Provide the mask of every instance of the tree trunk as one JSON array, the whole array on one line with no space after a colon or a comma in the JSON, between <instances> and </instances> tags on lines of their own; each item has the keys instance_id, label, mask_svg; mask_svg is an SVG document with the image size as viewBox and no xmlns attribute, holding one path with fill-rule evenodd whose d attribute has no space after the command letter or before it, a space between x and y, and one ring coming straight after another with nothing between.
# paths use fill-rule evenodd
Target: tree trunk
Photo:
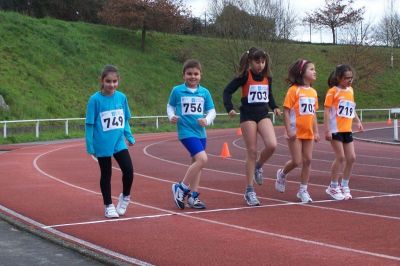
<instances>
[{"instance_id":1,"label":"tree trunk","mask_svg":"<svg viewBox=\"0 0 400 266\"><path fill-rule=\"evenodd\" d=\"M146 28L144 25L142 28L141 43L141 49L143 53L145 50L145 44L146 32Z\"/></svg>"},{"instance_id":2,"label":"tree trunk","mask_svg":"<svg viewBox=\"0 0 400 266\"><path fill-rule=\"evenodd\" d=\"M331 27L332 34L333 40L333 44L336 44L336 35L335 28L333 27Z\"/></svg>"}]
</instances>

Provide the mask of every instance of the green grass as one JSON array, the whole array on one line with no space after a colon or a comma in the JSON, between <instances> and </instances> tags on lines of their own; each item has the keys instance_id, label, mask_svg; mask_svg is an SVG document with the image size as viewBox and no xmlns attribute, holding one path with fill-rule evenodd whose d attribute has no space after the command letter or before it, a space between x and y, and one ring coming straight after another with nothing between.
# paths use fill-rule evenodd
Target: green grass
<instances>
[{"instance_id":1,"label":"green grass","mask_svg":"<svg viewBox=\"0 0 400 266\"><path fill-rule=\"evenodd\" d=\"M182 82L181 70L183 61L188 58L197 58L203 63L203 75L202 84L211 90L218 114L225 112L222 102L222 91L234 74L232 62L238 62L237 54L255 43L242 41L238 42L243 48L234 54L229 48L229 43L221 39L167 34L152 32L148 32L145 52L140 51L140 32L119 28L76 22L67 22L49 18L37 19L10 12L0 12L0 59L0 93L10 107L9 111L0 110L0 120L51 118L85 117L87 98L99 88L99 74L104 64L114 64L118 66L122 77L120 90L127 94L133 115L164 115L169 94L172 87ZM315 45L300 43L264 43L260 45L271 53L274 78L274 95L278 104L282 103L287 87L285 81L288 65L299 58L307 58L316 63L318 79L313 86L318 90L321 107L327 90L326 79L330 72L350 50L347 46ZM368 80L359 80L355 87L356 93L357 108L388 108L400 105L400 95L397 90L400 85L400 50L395 48L395 68L391 70L385 62L382 69L371 74ZM370 57L376 60L388 61L390 49L375 47L364 58ZM236 92L234 99L238 107L240 93ZM363 67L362 62L355 68Z\"/></svg>"}]
</instances>

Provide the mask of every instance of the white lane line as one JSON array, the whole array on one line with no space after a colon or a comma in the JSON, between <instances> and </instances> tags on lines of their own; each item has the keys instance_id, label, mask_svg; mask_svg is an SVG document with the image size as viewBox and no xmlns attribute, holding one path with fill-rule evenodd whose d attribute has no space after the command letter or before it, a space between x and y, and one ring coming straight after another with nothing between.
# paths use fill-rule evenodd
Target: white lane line
<instances>
[{"instance_id":1,"label":"white lane line","mask_svg":"<svg viewBox=\"0 0 400 266\"><path fill-rule=\"evenodd\" d=\"M383 159L391 160L393 159L392 157L380 156L366 155L362 155L364 154L360 153L356 155L358 156L356 157L364 157L368 158ZM319 153L330 154L334 155L334 152L331 151L319 150L316 149L315 152ZM278 145L282 146L286 148L288 148L288 146L284 144L278 142ZM394 160L398 160L400 159L396 159ZM393 147L392 145L391 147Z\"/></svg>"},{"instance_id":2,"label":"white lane line","mask_svg":"<svg viewBox=\"0 0 400 266\"><path fill-rule=\"evenodd\" d=\"M380 156L366 155L362 153L357 154L357 157L361 157L377 159L394 160L399 160L400 162L400 158L396 158L383 156ZM332 151L318 150L316 149L313 151L321 153L330 154L334 155L334 152ZM277 144L286 148L287 150L288 148L288 146L278 141L278 143ZM284 135L279 135L281 136L277 136L277 140L285 138L284 137ZM319 142L318 145L325 145L325 144L330 146L329 143L327 143ZM240 149L245 149L245 148L237 144L237 146L236 147ZM240 141L243 138L237 138L234 142ZM363 147L359 147L358 150L361 149L365 148Z\"/></svg>"},{"instance_id":3,"label":"white lane line","mask_svg":"<svg viewBox=\"0 0 400 266\"><path fill-rule=\"evenodd\" d=\"M169 140L162 140L164 141L157 142L146 146L143 150L144 154L154 159L168 163L182 166L187 167L190 165L182 163L181 163L169 160L150 154L147 150L150 147L164 142L171 141ZM203 170L211 171L213 172L226 174L230 175L241 176L246 176L243 174L213 169L204 167ZM382 192L370 191L351 188L354 191L369 193L388 194L392 194L390 193ZM244 162L244 160L237 159L233 158L224 158L224 160L228 160ZM325 187L326 189L326 185L322 185L313 183L309 183L309 185L319 187ZM266 165L281 168L282 166L283 165L278 165L265 163L264 165ZM315 170L311 169L311 171L327 173L331 173L329 171L325 171ZM288 183L292 183L299 184L299 182L295 181L287 180ZM218 155L216 155L208 153L206 154L210 156L221 157ZM276 179L270 178L263 178L266 179L270 180L274 180Z\"/></svg>"},{"instance_id":4,"label":"white lane line","mask_svg":"<svg viewBox=\"0 0 400 266\"><path fill-rule=\"evenodd\" d=\"M122 254L114 252L114 251L104 248L83 240L72 236L51 228L42 228L45 230L60 237L70 240L83 245L97 251L107 255L112 256L127 262L136 264L141 265L152 265L148 263L135 258L126 256ZM48 151L39 155L34 159L33 164L36 170L45 176L51 179L61 183L65 185L91 193L98 195L101 195L101 193L84 188L65 181L48 174L40 168L37 164L37 162L41 157L53 152L63 149L81 145L82 144L74 145L63 146L53 150ZM19 218L36 226L40 227L44 227L45 225L39 223L24 216L15 213L13 215Z\"/></svg>"},{"instance_id":5,"label":"white lane line","mask_svg":"<svg viewBox=\"0 0 400 266\"><path fill-rule=\"evenodd\" d=\"M358 162L356 162L356 165L359 166L375 167L393 169L400 169L400 167L391 166L379 165L369 164ZM241 138L234 140L232 143L234 146L235 147L242 150L246 150L246 148L241 146L237 143L240 139ZM332 160L327 160L315 158L313 158L312 161L318 161L323 162L332 163ZM275 152L273 155L274 156L289 157L290 159L290 155L288 154L279 154ZM393 158L382 157L382 159L385 159L389 161L393 161ZM282 144L278 143L278 144L287 148L289 146ZM377 159L377 157L372 157L375 159ZM359 154L357 154L357 157L359 157ZM314 151L318 151L315 149L314 149Z\"/></svg>"},{"instance_id":6,"label":"white lane line","mask_svg":"<svg viewBox=\"0 0 400 266\"><path fill-rule=\"evenodd\" d=\"M282 203L275 206L293 205L297 205L314 208L326 210L330 210L338 212L348 213L352 214L368 216L398 220L400 217L382 215L378 214L347 210L334 208L332 207L320 206L312 204L306 204L299 202L292 202L278 199L274 198L270 198L261 196L258 196L259 199L268 200ZM210 191L223 193L243 197L243 193L239 193L235 192L218 189L201 186L198 187L201 189L208 190ZM383 195L371 196L358 197L354 197L353 200L362 200L375 198L394 197L400 196L400 194L387 194ZM171 184L176 182L167 180L139 173L134 173L136 174L152 180L168 183ZM333 200L326 200L314 201L314 203L335 203L339 201ZM115 167L114 169L121 171L120 169ZM242 208L249 208L247 207L239 207ZM270 205L264 205L267 207Z\"/></svg>"},{"instance_id":7,"label":"white lane line","mask_svg":"<svg viewBox=\"0 0 400 266\"><path fill-rule=\"evenodd\" d=\"M61 238L66 239L72 242L83 246L95 251L99 252L126 262L131 263L134 265L147 266L151 266L152 264L121 254L94 244L90 242L75 237L64 233L52 228L43 229L48 232ZM45 225L42 224L18 213L1 205L0 206L0 210L6 213L23 221L28 224L32 225L38 228L44 228Z\"/></svg>"},{"instance_id":8,"label":"white lane line","mask_svg":"<svg viewBox=\"0 0 400 266\"><path fill-rule=\"evenodd\" d=\"M167 213L168 214L161 214L151 215L139 216L123 218L113 219L107 219L92 221L84 222L72 223L58 224L45 226L41 227L45 229L49 228L66 227L81 225L97 224L104 223L120 222L122 221L137 220L146 219L157 218L174 215L175 214L171 214Z\"/></svg>"},{"instance_id":9,"label":"white lane line","mask_svg":"<svg viewBox=\"0 0 400 266\"><path fill-rule=\"evenodd\" d=\"M341 250L355 253L373 256L383 258L400 261L400 257L392 256L384 254L378 253L355 249L345 247L312 240L305 239L281 234L244 227L226 223L220 222L213 220L202 218L175 212L144 204L136 203L137 205L164 212L177 215L184 217L222 226L233 228L240 230L245 231L276 237L283 239L296 241L309 244ZM49 151L38 156L34 160L34 167L41 173L49 178L62 183L69 186L80 189L84 191L90 191L90 190L77 186L65 181L59 179L45 172L38 167L37 162L39 158L49 153L60 149L61 148ZM307 204L301 206L316 207L326 209L336 209L317 206ZM105 254L112 254L110 253L106 253L108 250L103 249ZM53 230L58 231L54 229L49 228L46 230ZM98 191L93 193L98 194Z\"/></svg>"},{"instance_id":10,"label":"white lane line","mask_svg":"<svg viewBox=\"0 0 400 266\"><path fill-rule=\"evenodd\" d=\"M386 177L382 176L366 175L356 174L354 173L351 175L356 176L372 178L383 179L391 180L400 181L400 179L396 178ZM233 141L233 144L236 148L245 150L246 149L240 146L236 143L236 142L241 139L237 139ZM311 169L311 171L325 173L330 173L330 171L326 171L322 170ZM268 164L264 164L266 165L277 166L282 167L282 165ZM245 160L241 160L239 161L245 162ZM227 159L231 159L232 161L232 158L225 158ZM236 159L234 160L238 160L240 159ZM217 156L219 155L214 155ZM315 160L314 158L313 160Z\"/></svg>"},{"instance_id":11,"label":"white lane line","mask_svg":"<svg viewBox=\"0 0 400 266\"><path fill-rule=\"evenodd\" d=\"M170 213L165 214L159 214L151 215L137 216L115 219L106 219L94 221L82 222L73 223L57 224L45 226L41 228L50 228L65 227L81 225L96 224L111 222L123 221L136 220L147 219L160 218L175 215ZM253 207L249 206L239 207L224 208L214 209L201 210L191 211L185 211L184 214L192 214L199 215L211 213L236 211L252 209L253 208L265 209L266 208L286 206L304 205L306 203L296 202L286 202L288 203L273 204L269 204L258 206ZM368 199L372 199L386 197L399 197L400 194L392 194L390 195L371 196L361 197L356 197L352 200ZM400 221L400 217L383 215L362 213L364 215L383 218L385 219L398 220ZM335 200L321 200L319 201L313 201L312 205L313 204L323 203L330 202L335 202ZM351 213L359 214L359 213L352 211L348 211ZM135 204L135 201L130 203Z\"/></svg>"},{"instance_id":12,"label":"white lane line","mask_svg":"<svg viewBox=\"0 0 400 266\"><path fill-rule=\"evenodd\" d=\"M380 179L385 180L400 181L400 179L398 178L385 177L381 176L365 175L357 174L353 173L352 176L357 176L363 178ZM331 173L330 171L320 170L315 169L311 168L310 172L322 173L326 173L330 174ZM283 165L268 163L264 163L265 166L270 166L280 168L284 167L283 166ZM224 158L224 160L229 160L236 161L240 162L245 163L245 160L233 158ZM220 158L222 156L218 155L209 153L206 154L213 157L218 157ZM309 184L320 186L322 185L310 183ZM298 167L295 169L299 170L302 168ZM274 180L276 179L271 179Z\"/></svg>"}]
</instances>

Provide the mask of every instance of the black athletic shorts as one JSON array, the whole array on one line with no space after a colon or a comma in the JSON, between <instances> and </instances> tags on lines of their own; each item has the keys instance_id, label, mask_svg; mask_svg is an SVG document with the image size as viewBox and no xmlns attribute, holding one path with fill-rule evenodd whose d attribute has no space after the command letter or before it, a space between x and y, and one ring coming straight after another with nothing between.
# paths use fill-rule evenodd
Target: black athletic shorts
<instances>
[{"instance_id":1,"label":"black athletic shorts","mask_svg":"<svg viewBox=\"0 0 400 266\"><path fill-rule=\"evenodd\" d=\"M240 123L247 121L254 121L257 123L263 119L268 118L270 118L270 115L268 113L268 109L265 105L261 106L253 106L243 105L241 106L240 107Z\"/></svg>"},{"instance_id":2,"label":"black athletic shorts","mask_svg":"<svg viewBox=\"0 0 400 266\"><path fill-rule=\"evenodd\" d=\"M349 143L353 142L353 139L352 132L338 132L336 133L332 133L332 139L335 140L345 143Z\"/></svg>"}]
</instances>

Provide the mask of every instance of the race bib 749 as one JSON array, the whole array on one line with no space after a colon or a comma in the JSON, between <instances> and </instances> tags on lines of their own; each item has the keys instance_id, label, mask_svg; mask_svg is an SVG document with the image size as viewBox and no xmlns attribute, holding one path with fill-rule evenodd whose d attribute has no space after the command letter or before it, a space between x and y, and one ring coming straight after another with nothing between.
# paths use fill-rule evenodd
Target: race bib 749
<instances>
[{"instance_id":1,"label":"race bib 749","mask_svg":"<svg viewBox=\"0 0 400 266\"><path fill-rule=\"evenodd\" d=\"M124 122L125 124L124 118L124 114L123 109L117 109L115 110L105 111L100 113L101 120L103 131L107 131L117 129L124 128Z\"/></svg>"}]
</instances>

